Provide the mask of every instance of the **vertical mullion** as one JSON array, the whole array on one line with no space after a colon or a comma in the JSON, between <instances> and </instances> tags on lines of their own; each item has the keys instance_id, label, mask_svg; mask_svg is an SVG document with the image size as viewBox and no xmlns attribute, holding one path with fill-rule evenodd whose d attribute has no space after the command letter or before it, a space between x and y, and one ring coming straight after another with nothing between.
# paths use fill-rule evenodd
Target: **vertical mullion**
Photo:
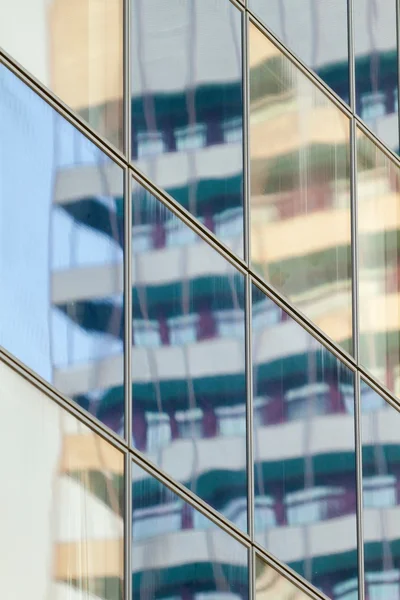
<instances>
[{"instance_id":1,"label":"vertical mullion","mask_svg":"<svg viewBox=\"0 0 400 600\"><path fill-rule=\"evenodd\" d=\"M357 531L358 553L359 594L359 600L365 600L364 569L364 551L363 528L363 496L362 473L362 443L361 420L360 378L359 370L355 372L355 428L356 462L357 501Z\"/></svg>"},{"instance_id":2,"label":"vertical mullion","mask_svg":"<svg viewBox=\"0 0 400 600\"><path fill-rule=\"evenodd\" d=\"M132 563L131 559L132 549L132 461L128 451L125 455L124 467L125 475L125 500L124 513L125 517L124 528L124 562L125 584L124 595L125 593L125 600L132 600Z\"/></svg>"},{"instance_id":3,"label":"vertical mullion","mask_svg":"<svg viewBox=\"0 0 400 600\"><path fill-rule=\"evenodd\" d=\"M244 258L246 265L250 265L250 175L249 128L249 109L250 105L249 90L249 72L248 49L249 21L248 13L245 11L242 15L242 84L243 110L243 141L242 145L243 153L243 199L244 221L243 220L244 232L243 240L244 244Z\"/></svg>"},{"instance_id":4,"label":"vertical mullion","mask_svg":"<svg viewBox=\"0 0 400 600\"><path fill-rule=\"evenodd\" d=\"M252 542L254 541L254 469L253 446L253 396L252 357L252 322L251 279L248 273L245 280L246 289L245 298L245 318L246 338L245 342L246 354L245 362L246 372L246 391L247 439L247 457L246 461L247 473L247 480L248 532Z\"/></svg>"},{"instance_id":5,"label":"vertical mullion","mask_svg":"<svg viewBox=\"0 0 400 600\"><path fill-rule=\"evenodd\" d=\"M354 0L347 0L348 29L348 50L349 72L349 102L351 109L354 115L356 112L356 91L355 68L355 44L354 21Z\"/></svg>"}]
</instances>

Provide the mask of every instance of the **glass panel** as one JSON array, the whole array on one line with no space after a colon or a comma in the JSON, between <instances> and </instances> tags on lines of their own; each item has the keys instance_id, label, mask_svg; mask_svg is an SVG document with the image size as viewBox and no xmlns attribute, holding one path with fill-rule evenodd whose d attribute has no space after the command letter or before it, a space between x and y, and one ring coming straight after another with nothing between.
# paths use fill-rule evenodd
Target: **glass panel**
<instances>
[{"instance_id":1,"label":"glass panel","mask_svg":"<svg viewBox=\"0 0 400 600\"><path fill-rule=\"evenodd\" d=\"M253 388L257 411L254 419L255 535L258 542L321 590L331 598L341 598L338 589L345 584L357 592L356 483L354 425L354 374L287 314L279 308L254 285L252 289L253 323L252 331L253 357ZM270 315L273 310L278 314L276 320L271 322Z\"/></svg>"},{"instance_id":2,"label":"glass panel","mask_svg":"<svg viewBox=\"0 0 400 600\"><path fill-rule=\"evenodd\" d=\"M0 65L0 134L3 149L0 167L0 248L0 344L44 378L116 431L123 433L124 396L123 385L123 275L122 258L123 206L123 171L6 68Z\"/></svg>"},{"instance_id":3,"label":"glass panel","mask_svg":"<svg viewBox=\"0 0 400 600\"><path fill-rule=\"evenodd\" d=\"M240 526L246 527L246 408L244 278L235 268L159 201L137 183L133 182L133 367L133 433L135 446L147 455L153 462ZM150 239L146 253L141 252L144 223ZM239 498L244 499L241 511L232 510L231 502ZM168 242L167 233L170 229L175 232Z\"/></svg>"},{"instance_id":4,"label":"glass panel","mask_svg":"<svg viewBox=\"0 0 400 600\"><path fill-rule=\"evenodd\" d=\"M123 146L123 0L13 0L0 0L0 41L3 48L38 80L52 91L65 103L74 110L102 135L119 148Z\"/></svg>"},{"instance_id":5,"label":"glass panel","mask_svg":"<svg viewBox=\"0 0 400 600\"><path fill-rule=\"evenodd\" d=\"M357 176L359 238L359 295L360 359L363 365L369 369L373 375L396 394L400 393L400 342L399 338L400 316L400 248L398 234L400 223L400 172L398 167L366 136L358 129L357 152L358 165Z\"/></svg>"},{"instance_id":6,"label":"glass panel","mask_svg":"<svg viewBox=\"0 0 400 600\"><path fill-rule=\"evenodd\" d=\"M237 254L243 256L243 216L242 81L241 12L227 0L130 0L132 15L131 29L132 45L132 157L139 169L201 221Z\"/></svg>"},{"instance_id":7,"label":"glass panel","mask_svg":"<svg viewBox=\"0 0 400 600\"><path fill-rule=\"evenodd\" d=\"M364 527L364 554L366 597L376 600L398 600L400 596L400 573L398 559L398 551L400 540L399 516L400 512L400 442L399 438L400 414L362 380L361 385L361 415L363 479Z\"/></svg>"},{"instance_id":8,"label":"glass panel","mask_svg":"<svg viewBox=\"0 0 400 600\"><path fill-rule=\"evenodd\" d=\"M124 481L124 468L123 455L107 442L90 430L41 391L0 361L1 398L0 407L0 467L4 484L0 499L1 529L0 544L2 597L17 600L53 598L59 600L65 599L122 600L124 585L124 519L123 515Z\"/></svg>"},{"instance_id":9,"label":"glass panel","mask_svg":"<svg viewBox=\"0 0 400 600\"><path fill-rule=\"evenodd\" d=\"M251 265L262 277L290 300L330 337L351 353L351 231L349 165L349 119L255 27L250 25L250 142L251 164Z\"/></svg>"},{"instance_id":10,"label":"glass panel","mask_svg":"<svg viewBox=\"0 0 400 600\"><path fill-rule=\"evenodd\" d=\"M132 469L133 484L132 503L133 511L132 570L133 592L132 599L165 600L248 600L248 553L247 549L173 492L134 463Z\"/></svg>"},{"instance_id":11,"label":"glass panel","mask_svg":"<svg viewBox=\"0 0 400 600\"><path fill-rule=\"evenodd\" d=\"M255 595L256 600L307 600L311 597L299 589L270 565L269 565L256 554L255 567L256 574Z\"/></svg>"},{"instance_id":12,"label":"glass panel","mask_svg":"<svg viewBox=\"0 0 400 600\"><path fill-rule=\"evenodd\" d=\"M349 79L348 56L347 21L347 0L337 0L321 3L314 0L248 0L250 9L255 13L289 50L301 59L304 63L321 77L345 102L349 103Z\"/></svg>"},{"instance_id":13,"label":"glass panel","mask_svg":"<svg viewBox=\"0 0 400 600\"><path fill-rule=\"evenodd\" d=\"M356 87L356 111L368 125L391 149L398 151L399 146L398 115L398 59L396 25L397 21L396 10L396 0L388 0L372 3L368 0L353 0L354 40Z\"/></svg>"}]
</instances>

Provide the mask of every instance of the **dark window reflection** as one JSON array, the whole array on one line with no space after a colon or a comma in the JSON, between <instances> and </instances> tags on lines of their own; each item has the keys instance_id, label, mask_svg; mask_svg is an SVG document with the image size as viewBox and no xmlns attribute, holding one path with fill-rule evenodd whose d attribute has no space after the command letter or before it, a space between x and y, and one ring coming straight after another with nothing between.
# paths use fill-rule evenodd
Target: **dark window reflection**
<instances>
[{"instance_id":1,"label":"dark window reflection","mask_svg":"<svg viewBox=\"0 0 400 600\"><path fill-rule=\"evenodd\" d=\"M332 598L346 598L340 590L351 583L357 594L356 495L354 424L354 384L352 372L257 288L252 287L253 328L252 332L253 354L255 497L255 533L257 541Z\"/></svg>"},{"instance_id":2,"label":"dark window reflection","mask_svg":"<svg viewBox=\"0 0 400 600\"><path fill-rule=\"evenodd\" d=\"M248 600L248 556L246 548L223 531L158 481L134 464L133 473L132 570L133 600L149 599L204 600Z\"/></svg>"},{"instance_id":3,"label":"dark window reflection","mask_svg":"<svg viewBox=\"0 0 400 600\"><path fill-rule=\"evenodd\" d=\"M243 220L242 81L241 12L227 0L131 0L132 74L132 158L143 172L200 220L239 255L243 255Z\"/></svg>"},{"instance_id":4,"label":"dark window reflection","mask_svg":"<svg viewBox=\"0 0 400 600\"><path fill-rule=\"evenodd\" d=\"M400 536L399 520L400 494L400 446L399 439L400 413L387 403L373 390L362 381L361 392L363 483L364 526L364 552L366 597L373 599L398 600L400 596L400 565L399 558Z\"/></svg>"},{"instance_id":5,"label":"dark window reflection","mask_svg":"<svg viewBox=\"0 0 400 600\"><path fill-rule=\"evenodd\" d=\"M248 0L249 7L286 46L289 50L299 57L309 67L321 77L345 102L349 102L348 34L347 29L347 0L334 0L326 2L321 2L313 0Z\"/></svg>"},{"instance_id":6,"label":"dark window reflection","mask_svg":"<svg viewBox=\"0 0 400 600\"><path fill-rule=\"evenodd\" d=\"M2 251L0 257L1 296L0 343L26 364L114 430L123 433L124 394L123 389L123 287L122 264L123 200L123 171L3 66L0 71L0 121L1 139L8 152L2 154L0 178L2 182L0 201Z\"/></svg>"},{"instance_id":7,"label":"dark window reflection","mask_svg":"<svg viewBox=\"0 0 400 600\"><path fill-rule=\"evenodd\" d=\"M373 2L369 0L354 0L354 34L355 56L356 110L361 117L382 140L393 150L398 151L399 146L398 119L398 58L396 24L397 20L396 9L396 0L386 0L382 2Z\"/></svg>"},{"instance_id":8,"label":"dark window reflection","mask_svg":"<svg viewBox=\"0 0 400 600\"><path fill-rule=\"evenodd\" d=\"M135 446L148 455L151 460L187 486L241 527L246 529L247 510L246 499L246 408L244 278L236 269L153 196L134 182L133 205L133 432Z\"/></svg>"}]
</instances>

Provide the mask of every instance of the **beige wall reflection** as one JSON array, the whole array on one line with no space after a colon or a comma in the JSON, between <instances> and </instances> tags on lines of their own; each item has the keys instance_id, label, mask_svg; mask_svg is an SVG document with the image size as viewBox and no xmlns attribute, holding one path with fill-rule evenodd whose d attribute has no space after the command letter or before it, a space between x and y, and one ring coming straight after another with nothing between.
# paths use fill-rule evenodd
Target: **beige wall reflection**
<instances>
[{"instance_id":1,"label":"beige wall reflection","mask_svg":"<svg viewBox=\"0 0 400 600\"><path fill-rule=\"evenodd\" d=\"M309 600L309 596L299 589L292 583L260 558L256 555L256 600Z\"/></svg>"},{"instance_id":2,"label":"beige wall reflection","mask_svg":"<svg viewBox=\"0 0 400 600\"><path fill-rule=\"evenodd\" d=\"M250 26L250 142L251 164L251 259L253 268L294 303L327 334L347 348L351 349L351 237L349 159L349 119L255 27Z\"/></svg>"}]
</instances>

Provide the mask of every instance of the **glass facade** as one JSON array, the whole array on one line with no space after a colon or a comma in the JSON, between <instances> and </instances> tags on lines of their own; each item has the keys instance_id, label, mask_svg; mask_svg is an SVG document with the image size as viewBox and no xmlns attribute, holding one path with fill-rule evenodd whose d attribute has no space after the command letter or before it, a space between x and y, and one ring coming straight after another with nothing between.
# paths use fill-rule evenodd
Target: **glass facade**
<instances>
[{"instance_id":1,"label":"glass facade","mask_svg":"<svg viewBox=\"0 0 400 600\"><path fill-rule=\"evenodd\" d=\"M0 494L0 585L4 597L67 600L315 600L400 600L399 528L397 514L400 389L399 212L398 2L286 0L17 0L0 0L0 455L4 492Z\"/></svg>"}]
</instances>

